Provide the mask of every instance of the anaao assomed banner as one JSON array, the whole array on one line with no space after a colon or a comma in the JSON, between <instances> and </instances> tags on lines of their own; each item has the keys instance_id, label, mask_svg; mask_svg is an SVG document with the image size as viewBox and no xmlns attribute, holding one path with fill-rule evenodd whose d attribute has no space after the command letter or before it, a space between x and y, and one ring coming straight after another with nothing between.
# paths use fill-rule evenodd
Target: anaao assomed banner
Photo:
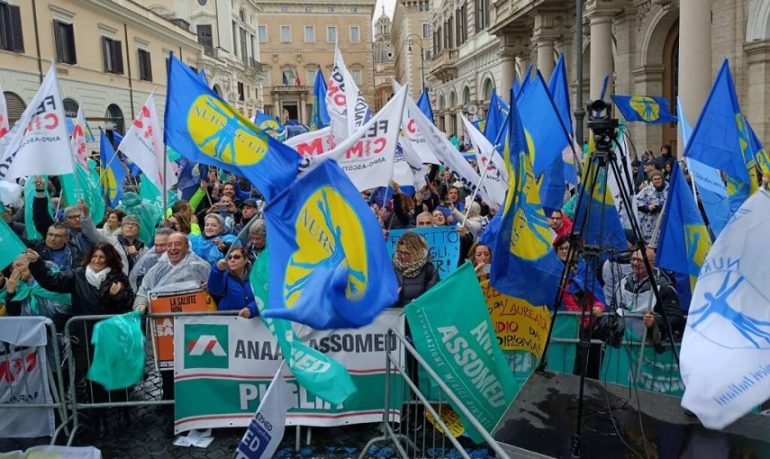
<instances>
[{"instance_id":1,"label":"anaao assomed banner","mask_svg":"<svg viewBox=\"0 0 770 459\"><path fill-rule=\"evenodd\" d=\"M283 358L275 338L260 320L235 317L175 317L175 348L185 350L175 354L175 429L176 433L194 429L229 427L247 427ZM395 338L387 334L389 327L404 333L404 318L398 310L386 310L378 316L371 325L358 329L317 331L306 328L299 334L303 342L327 354L347 367L358 390L342 404L334 406L310 394L293 379L288 380L296 399L287 416L287 425L332 426L382 421L385 408L386 352L397 348ZM402 394L400 378L392 371L388 409L394 421L399 422L402 400L393 394ZM403 362L403 354L393 357Z\"/></svg>"}]
</instances>

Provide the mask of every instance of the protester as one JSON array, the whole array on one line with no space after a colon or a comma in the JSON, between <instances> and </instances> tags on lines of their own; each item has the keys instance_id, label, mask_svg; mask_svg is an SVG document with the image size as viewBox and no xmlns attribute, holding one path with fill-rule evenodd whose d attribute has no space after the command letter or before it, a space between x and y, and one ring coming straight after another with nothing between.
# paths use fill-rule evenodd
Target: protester
<instances>
[{"instance_id":1,"label":"protester","mask_svg":"<svg viewBox=\"0 0 770 459\"><path fill-rule=\"evenodd\" d=\"M432 212L432 221L434 226L446 226L447 222L445 214L440 210L437 209Z\"/></svg>"},{"instance_id":2,"label":"protester","mask_svg":"<svg viewBox=\"0 0 770 459\"><path fill-rule=\"evenodd\" d=\"M252 265L248 260L246 248L240 247L234 247L230 252L226 260L220 260L212 268L208 280L208 292L216 299L218 310L238 310L241 317L248 318L257 317L259 314L249 280L249 273Z\"/></svg>"},{"instance_id":3,"label":"protester","mask_svg":"<svg viewBox=\"0 0 770 459\"><path fill-rule=\"evenodd\" d=\"M216 213L208 213L204 219L204 227L203 234L195 236L190 236L190 243L194 252L213 266L217 262L223 258L229 247L232 243L236 241L236 237L231 234L227 234L224 218Z\"/></svg>"},{"instance_id":4,"label":"protester","mask_svg":"<svg viewBox=\"0 0 770 459\"><path fill-rule=\"evenodd\" d=\"M400 238L396 246L396 251L393 258L393 262L399 287L399 298L394 307L403 307L429 289L439 281L439 273L429 258L428 246L426 241L414 231L406 231Z\"/></svg>"},{"instance_id":5,"label":"protester","mask_svg":"<svg viewBox=\"0 0 770 459\"><path fill-rule=\"evenodd\" d=\"M264 220L258 219L249 227L249 241L246 247L249 260L253 264L263 252L266 247L266 226Z\"/></svg>"},{"instance_id":6,"label":"protester","mask_svg":"<svg viewBox=\"0 0 770 459\"><path fill-rule=\"evenodd\" d=\"M433 219L430 213L425 211L417 215L416 219L415 217L416 224L415 226L419 228L422 227L433 227Z\"/></svg>"},{"instance_id":7,"label":"protester","mask_svg":"<svg viewBox=\"0 0 770 459\"><path fill-rule=\"evenodd\" d=\"M573 312L581 312L583 309L583 304L587 301L589 312L598 318L605 309L605 305L598 299L593 294L590 290L588 285L581 285L581 283L598 282L596 279L577 279L575 269L570 275L569 282L563 294L562 300L562 304L565 310ZM554 241L553 246L559 259L566 264L571 244L568 236L562 236Z\"/></svg>"},{"instance_id":8,"label":"protester","mask_svg":"<svg viewBox=\"0 0 770 459\"><path fill-rule=\"evenodd\" d=\"M62 223L53 223L47 230L45 239L34 244L32 248L45 260L52 262L59 270L70 270L82 260L83 255L75 244L70 241L70 230Z\"/></svg>"},{"instance_id":9,"label":"protester","mask_svg":"<svg viewBox=\"0 0 770 459\"><path fill-rule=\"evenodd\" d=\"M672 146L668 144L661 145L660 151L661 155L656 159L656 166L659 171L664 171L667 164L673 166L675 159L672 153Z\"/></svg>"},{"instance_id":10,"label":"protester","mask_svg":"<svg viewBox=\"0 0 770 459\"><path fill-rule=\"evenodd\" d=\"M64 222L70 234L69 239L78 249L79 253L88 253L96 241L90 240L82 233L82 217L80 208L76 206L70 206L64 209ZM49 214L48 205L48 198L45 193L43 181L41 177L35 177L35 196L33 202L33 222L37 231L41 234L45 234L50 226L55 222Z\"/></svg>"},{"instance_id":11,"label":"protester","mask_svg":"<svg viewBox=\"0 0 770 459\"><path fill-rule=\"evenodd\" d=\"M120 257L115 248L107 242L97 242L83 260L81 266L65 271L54 271L48 268L38 253L30 249L25 253L30 262L29 269L35 279L41 287L52 292L72 294L72 312L73 316L101 314L118 314L130 311L134 298L134 293L130 285L128 278L123 272Z\"/></svg>"},{"instance_id":12,"label":"protester","mask_svg":"<svg viewBox=\"0 0 770 459\"><path fill-rule=\"evenodd\" d=\"M129 274L129 280L134 291L137 291L144 277L151 268L156 264L159 259L166 251L168 247L168 238L173 232L171 229L163 227L156 230L153 241L153 246L144 253L136 262L133 268Z\"/></svg>"},{"instance_id":13,"label":"protester","mask_svg":"<svg viewBox=\"0 0 770 459\"><path fill-rule=\"evenodd\" d=\"M653 238L659 226L660 215L664 207L668 193L668 185L664 180L663 175L660 171L655 171L650 174L651 183L636 195L636 207L639 212L639 225L643 237L648 244L653 242Z\"/></svg>"},{"instance_id":14,"label":"protester","mask_svg":"<svg viewBox=\"0 0 770 459\"><path fill-rule=\"evenodd\" d=\"M115 236L120 232L122 219L125 217L125 213L121 210L107 210L105 220L103 221L102 226L99 230L104 238L109 238Z\"/></svg>"},{"instance_id":15,"label":"protester","mask_svg":"<svg viewBox=\"0 0 770 459\"><path fill-rule=\"evenodd\" d=\"M489 278L491 263L491 249L487 246L476 241L471 247L467 255L467 259L473 264L476 274L480 281L484 280Z\"/></svg>"},{"instance_id":16,"label":"protester","mask_svg":"<svg viewBox=\"0 0 770 459\"><path fill-rule=\"evenodd\" d=\"M567 237L571 234L573 226L572 220L559 209L551 211L548 221L551 228L554 232L554 241Z\"/></svg>"},{"instance_id":17,"label":"protester","mask_svg":"<svg viewBox=\"0 0 770 459\"><path fill-rule=\"evenodd\" d=\"M477 202L472 202L468 208L467 216L465 215L456 208L452 208L452 215L457 223L459 225L465 228L470 234L473 240L477 238L484 226L484 221L480 215L481 207Z\"/></svg>"},{"instance_id":18,"label":"protester","mask_svg":"<svg viewBox=\"0 0 770 459\"><path fill-rule=\"evenodd\" d=\"M680 308L678 296L669 279L656 268L650 274L645 265L641 250L637 250L631 255L631 273L625 276L614 293L616 303L620 311L643 314L643 319L626 318L626 329L632 331L640 339L647 338L657 345L668 336L668 325L663 318L663 313L667 316L671 329L675 336L680 335L684 327L684 317ZM656 299L652 289L651 276L657 285L662 303ZM652 265L654 256L648 259Z\"/></svg>"},{"instance_id":19,"label":"protester","mask_svg":"<svg viewBox=\"0 0 770 459\"><path fill-rule=\"evenodd\" d=\"M43 316L53 320L58 330L62 330L67 319L71 317L71 297L66 294L52 292L41 287L33 277L29 267L29 261L26 255L21 255L11 264L12 272L5 281L4 291L6 312L10 316ZM52 263L46 261L46 269L56 269Z\"/></svg>"},{"instance_id":20,"label":"protester","mask_svg":"<svg viewBox=\"0 0 770 459\"><path fill-rule=\"evenodd\" d=\"M243 229L254 218L258 216L260 212L259 205L256 200L252 198L248 198L242 202L240 213L240 218L239 222L235 225L234 233L239 234Z\"/></svg>"}]
</instances>

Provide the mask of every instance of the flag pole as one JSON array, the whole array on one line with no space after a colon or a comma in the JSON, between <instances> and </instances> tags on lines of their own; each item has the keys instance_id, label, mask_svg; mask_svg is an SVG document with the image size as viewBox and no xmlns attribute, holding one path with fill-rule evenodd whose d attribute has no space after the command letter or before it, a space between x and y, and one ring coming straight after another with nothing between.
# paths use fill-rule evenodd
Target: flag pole
<instances>
[{"instance_id":1,"label":"flag pole","mask_svg":"<svg viewBox=\"0 0 770 459\"><path fill-rule=\"evenodd\" d=\"M471 196L470 202L466 209L465 213L463 214L463 218L461 223L464 227L471 206L474 201L482 182L486 177L489 170L489 165L491 162L491 156L488 160L486 165L484 165L484 170L477 185L474 190Z\"/></svg>"}]
</instances>

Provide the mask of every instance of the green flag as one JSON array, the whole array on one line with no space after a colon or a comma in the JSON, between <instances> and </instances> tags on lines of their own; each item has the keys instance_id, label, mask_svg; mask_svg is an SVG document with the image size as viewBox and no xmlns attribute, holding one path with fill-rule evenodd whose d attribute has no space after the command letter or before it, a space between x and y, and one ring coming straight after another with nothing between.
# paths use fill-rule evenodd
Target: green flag
<instances>
[{"instance_id":1,"label":"green flag","mask_svg":"<svg viewBox=\"0 0 770 459\"><path fill-rule=\"evenodd\" d=\"M0 219L0 246L3 250L0 250L0 270L4 269L8 266L20 255L26 251L26 247L20 239L6 223Z\"/></svg>"},{"instance_id":2,"label":"green flag","mask_svg":"<svg viewBox=\"0 0 770 459\"><path fill-rule=\"evenodd\" d=\"M487 308L486 301L471 264L466 263L438 284L408 305L405 310L415 347L419 353L486 430L491 431L516 394L516 383L499 346ZM483 439L477 430L470 424L457 406L452 403L454 409L462 418L466 433L474 442L481 443Z\"/></svg>"},{"instance_id":3,"label":"green flag","mask_svg":"<svg viewBox=\"0 0 770 459\"><path fill-rule=\"evenodd\" d=\"M101 193L101 186L99 182L99 174L96 168L96 162L88 159L88 172L79 164L75 164L75 174L67 174L61 176L62 190L64 201L66 206L70 206L77 205L82 199L88 208L92 221L96 224L103 220L106 207L104 199ZM74 178L77 173L77 180Z\"/></svg>"},{"instance_id":4,"label":"green flag","mask_svg":"<svg viewBox=\"0 0 770 459\"><path fill-rule=\"evenodd\" d=\"M346 368L335 360L302 342L293 330L291 321L261 317L264 323L275 335L289 368L299 384L303 386L309 393L322 399L333 405L340 405L357 390ZM250 280L255 298L260 314L267 309L268 299L268 292L269 256L266 248L256 260L250 274Z\"/></svg>"},{"instance_id":5,"label":"green flag","mask_svg":"<svg viewBox=\"0 0 770 459\"><path fill-rule=\"evenodd\" d=\"M24 188L25 206L24 214L25 224L25 229L28 241L38 241L44 238L37 230L34 224L33 213L33 205L36 189L34 180L31 176L27 181ZM48 176L42 176L43 182L45 185L45 193L48 200L48 212L52 219L54 218L53 211L50 202L50 197L48 191Z\"/></svg>"}]
</instances>

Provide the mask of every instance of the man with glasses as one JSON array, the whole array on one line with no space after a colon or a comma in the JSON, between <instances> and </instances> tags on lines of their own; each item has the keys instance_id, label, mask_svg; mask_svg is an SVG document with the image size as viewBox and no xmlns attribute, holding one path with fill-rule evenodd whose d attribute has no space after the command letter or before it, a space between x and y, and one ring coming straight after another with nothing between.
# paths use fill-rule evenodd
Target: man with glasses
<instances>
[{"instance_id":1,"label":"man with glasses","mask_svg":"<svg viewBox=\"0 0 770 459\"><path fill-rule=\"evenodd\" d=\"M48 228L45 239L35 244L33 248L40 256L44 260L49 261L56 265L58 269L64 271L72 269L78 265L82 260L83 255L75 244L70 241L70 233L68 227L61 223L54 223Z\"/></svg>"},{"instance_id":2,"label":"man with glasses","mask_svg":"<svg viewBox=\"0 0 770 459\"><path fill-rule=\"evenodd\" d=\"M568 216L564 215L562 211L557 209L552 211L548 219L549 224L555 235L553 239L555 241L569 236L572 231L573 223L571 219Z\"/></svg>"},{"instance_id":3,"label":"man with glasses","mask_svg":"<svg viewBox=\"0 0 770 459\"><path fill-rule=\"evenodd\" d=\"M168 228L158 228L155 233L153 243L153 247L146 251L136 262L129 276L129 280L134 291L136 291L141 284L144 277L147 273L157 262L160 257L167 251L168 245L168 237L175 232Z\"/></svg>"},{"instance_id":4,"label":"man with glasses","mask_svg":"<svg viewBox=\"0 0 770 459\"><path fill-rule=\"evenodd\" d=\"M675 337L683 331L685 322L683 314L680 308L678 295L667 276L653 266L651 273L646 267L641 250L635 250L631 257L631 272L622 279L615 293L615 298L619 314L630 313L641 315L641 319L637 317L626 319L626 329L634 333L638 339L648 339L656 345L656 350L661 351L660 343L668 334L667 324L663 318L664 311ZM650 278L654 278L660 293L660 302L656 299L651 286ZM654 259L654 250L648 248L648 258L652 266Z\"/></svg>"},{"instance_id":5,"label":"man with glasses","mask_svg":"<svg viewBox=\"0 0 770 459\"><path fill-rule=\"evenodd\" d=\"M77 206L70 206L64 209L64 224L69 231L69 240L77 247L80 254L84 254L89 253L96 240L90 240L82 233L82 218L81 209ZM41 177L37 176L34 181L35 185L35 196L33 202L33 222L38 232L45 235L49 227L55 222L49 213L49 199L45 192L45 185Z\"/></svg>"}]
</instances>

